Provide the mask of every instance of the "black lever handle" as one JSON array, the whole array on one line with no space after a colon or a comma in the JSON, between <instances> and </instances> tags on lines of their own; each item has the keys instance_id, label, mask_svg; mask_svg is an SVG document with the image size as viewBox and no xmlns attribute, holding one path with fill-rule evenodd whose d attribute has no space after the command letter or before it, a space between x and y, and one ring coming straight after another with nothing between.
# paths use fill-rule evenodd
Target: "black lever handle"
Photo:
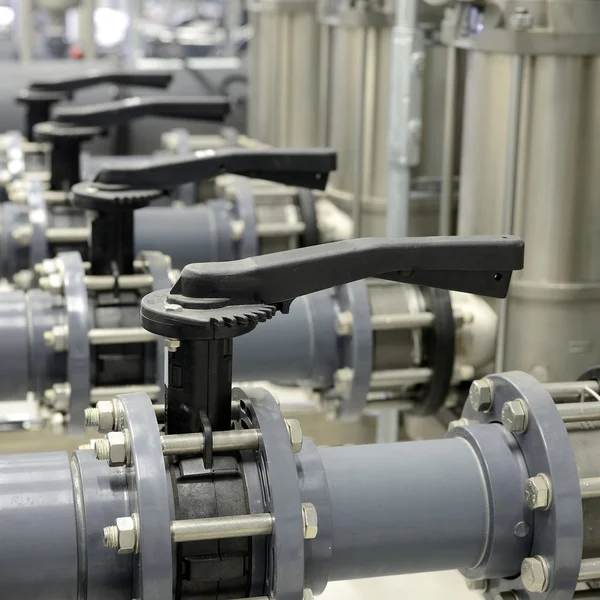
<instances>
[{"instance_id":1,"label":"black lever handle","mask_svg":"<svg viewBox=\"0 0 600 600\"><path fill-rule=\"evenodd\" d=\"M115 101L82 106L70 106L60 107L54 111L53 118L59 122L78 125L107 127L128 122L134 119L150 116L157 116L201 120L222 123L231 111L230 101L224 97L205 97L197 98L193 97L153 96L151 97L133 97Z\"/></svg>"},{"instance_id":2,"label":"black lever handle","mask_svg":"<svg viewBox=\"0 0 600 600\"><path fill-rule=\"evenodd\" d=\"M90 71L90 72L74 77L37 81L32 82L29 86L18 93L16 99L18 103L22 104L26 107L25 124L25 134L31 142L34 138L34 126L38 124L49 120L51 107L57 102L66 99L69 95L78 90L105 83L164 89L169 85L172 79L172 74L167 72L115 71Z\"/></svg>"},{"instance_id":3,"label":"black lever handle","mask_svg":"<svg viewBox=\"0 0 600 600\"><path fill-rule=\"evenodd\" d=\"M57 91L71 93L83 89L102 84L109 84L162 89L166 89L171 82L173 76L172 72L158 71L120 70L107 71L91 70L80 75L44 80L35 80L29 84L29 90L48 91Z\"/></svg>"},{"instance_id":4,"label":"black lever handle","mask_svg":"<svg viewBox=\"0 0 600 600\"><path fill-rule=\"evenodd\" d=\"M100 183L126 185L131 189L151 189L168 190L186 183L202 181L226 173L267 180L292 186L320 189L325 189L329 172L336 169L336 152L330 149L293 150L289 149L269 149L251 150L236 148L223 148L225 149L199 151L189 155L153 158L134 167L116 166L103 168L96 176L95 181Z\"/></svg>"},{"instance_id":5,"label":"black lever handle","mask_svg":"<svg viewBox=\"0 0 600 600\"><path fill-rule=\"evenodd\" d=\"M250 331L260 322L271 318L277 310L287 312L291 303L296 297L370 276L404 282L502 297L507 294L512 271L523 268L524 246L522 239L506 236L475 236L390 239L384 238L362 238L287 251L231 262L187 265L172 289L154 292L143 298L141 306L142 325L155 334L180 340L180 347L169 355L169 385L167 391L167 431L171 433L200 431L199 415L207 414L213 429L229 429L231 414L231 378L232 338Z\"/></svg>"}]
</instances>

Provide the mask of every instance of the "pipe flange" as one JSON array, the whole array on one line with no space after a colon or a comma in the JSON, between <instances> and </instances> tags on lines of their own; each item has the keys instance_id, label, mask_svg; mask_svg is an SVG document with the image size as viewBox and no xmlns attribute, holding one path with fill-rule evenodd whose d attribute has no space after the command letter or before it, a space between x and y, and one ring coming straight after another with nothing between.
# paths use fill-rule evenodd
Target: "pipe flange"
<instances>
[{"instance_id":1,"label":"pipe flange","mask_svg":"<svg viewBox=\"0 0 600 600\"><path fill-rule=\"evenodd\" d=\"M160 252L154 251L143 251L138 255L144 266L144 272L150 274L153 278L152 291L156 291L170 287L172 283L170 279L170 259ZM161 387L159 398L164 398L165 390L164 363L164 341L159 338L156 342L156 355L154 369L157 384Z\"/></svg>"},{"instance_id":2,"label":"pipe flange","mask_svg":"<svg viewBox=\"0 0 600 600\"><path fill-rule=\"evenodd\" d=\"M566 428L550 395L537 380L528 374L519 371L489 376L494 386L494 403L489 412L477 412L467 402L461 416L475 423L502 423L502 409L509 401L522 400L528 412L527 430L512 435L522 454L529 477L544 473L552 482L553 500L549 510L535 512L533 538L528 556L543 556L550 565L549 585L547 591L532 594L523 589L520 579L492 579L485 597L489 600L495 599L500 592L517 590L520 599L553 600L571 600L577 584L582 555L583 537L583 518L579 479L575 457Z\"/></svg>"},{"instance_id":3,"label":"pipe flange","mask_svg":"<svg viewBox=\"0 0 600 600\"><path fill-rule=\"evenodd\" d=\"M450 295L448 291L434 288L421 288L429 310L433 312L435 316L433 327L424 329L423 334L424 357L432 371L431 380L420 386L417 392L417 397L412 414L421 415L428 415L435 414L444 404L450 389L454 369L456 340L456 328Z\"/></svg>"},{"instance_id":4,"label":"pipe flange","mask_svg":"<svg viewBox=\"0 0 600 600\"><path fill-rule=\"evenodd\" d=\"M85 271L81 256L78 252L67 252L58 254L57 258L62 265L64 281L64 291L69 337L69 342L67 354L67 380L71 385L71 390L68 429L68 433L79 435L85 432L84 414L85 408L89 407L91 388L90 355L88 336L90 320L87 289L85 283Z\"/></svg>"},{"instance_id":5,"label":"pipe flange","mask_svg":"<svg viewBox=\"0 0 600 600\"><path fill-rule=\"evenodd\" d=\"M265 491L265 509L275 517L275 530L268 543L266 563L264 595L279 600L299 600L303 598L304 580L304 527L302 515L302 505L295 456L293 452L287 427L277 402L269 392L261 388L245 390L249 401L245 407L254 427L261 431L260 445L256 455L259 470L262 474ZM239 398L241 390L234 389L233 396Z\"/></svg>"},{"instance_id":6,"label":"pipe flange","mask_svg":"<svg viewBox=\"0 0 600 600\"><path fill-rule=\"evenodd\" d=\"M129 431L131 466L126 467L130 502L130 515L139 514L139 531L138 536L139 560L134 560L133 569L134 581L132 598L153 598L153 600L173 600L173 546L171 542L170 523L174 512L173 501L165 472L165 464L158 425L151 399L146 393L131 393L116 397L122 402L124 427Z\"/></svg>"},{"instance_id":7,"label":"pipe flange","mask_svg":"<svg viewBox=\"0 0 600 600\"><path fill-rule=\"evenodd\" d=\"M347 391L335 391L339 399L335 410L339 419L355 419L359 417L364 409L367 402L373 368L373 336L371 320L370 302L366 282L361 280L336 288L336 296L340 313L348 311L352 314L352 336L344 336L340 339L342 364L351 370L352 376Z\"/></svg>"}]
</instances>

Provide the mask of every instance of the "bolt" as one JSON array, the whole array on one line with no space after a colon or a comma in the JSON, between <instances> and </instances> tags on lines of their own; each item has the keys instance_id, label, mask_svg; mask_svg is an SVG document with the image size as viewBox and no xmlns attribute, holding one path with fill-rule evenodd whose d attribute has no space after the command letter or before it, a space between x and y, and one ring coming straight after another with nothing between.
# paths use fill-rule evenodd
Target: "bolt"
<instances>
[{"instance_id":1,"label":"bolt","mask_svg":"<svg viewBox=\"0 0 600 600\"><path fill-rule=\"evenodd\" d=\"M32 230L31 226L23 225L15 228L12 232L12 237L19 245L23 246L27 246L31 243L32 235Z\"/></svg>"},{"instance_id":2,"label":"bolt","mask_svg":"<svg viewBox=\"0 0 600 600\"><path fill-rule=\"evenodd\" d=\"M543 557L539 556L529 557L522 562L521 569L521 577L524 588L528 591L533 592L543 592L548 589L549 579L549 568L547 560Z\"/></svg>"},{"instance_id":3,"label":"bolt","mask_svg":"<svg viewBox=\"0 0 600 600\"><path fill-rule=\"evenodd\" d=\"M178 304L169 303L165 303L164 307L165 311L174 312L178 312L184 309L182 306Z\"/></svg>"},{"instance_id":4,"label":"bolt","mask_svg":"<svg viewBox=\"0 0 600 600\"><path fill-rule=\"evenodd\" d=\"M98 401L95 408L87 408L85 411L85 423L87 427L96 427L100 433L106 433L118 429L119 422L122 415L122 407L120 401L116 398L109 400L104 400Z\"/></svg>"},{"instance_id":5,"label":"bolt","mask_svg":"<svg viewBox=\"0 0 600 600\"><path fill-rule=\"evenodd\" d=\"M478 580L470 579L466 579L465 583L468 589L472 591L479 591L483 593L488 589L489 585L489 581L486 579L476 579Z\"/></svg>"},{"instance_id":6,"label":"bolt","mask_svg":"<svg viewBox=\"0 0 600 600\"><path fill-rule=\"evenodd\" d=\"M43 333L44 344L58 352L63 352L68 349L69 333L68 325L64 324L62 325L56 325L52 327L52 329Z\"/></svg>"},{"instance_id":7,"label":"bolt","mask_svg":"<svg viewBox=\"0 0 600 600\"><path fill-rule=\"evenodd\" d=\"M311 503L302 503L302 514L304 529L304 539L314 539L318 533L318 517L316 507Z\"/></svg>"},{"instance_id":8,"label":"bolt","mask_svg":"<svg viewBox=\"0 0 600 600\"><path fill-rule=\"evenodd\" d=\"M139 524L139 519L136 513L129 517L124 517L115 519L115 525L109 526L104 528L104 546L108 548L114 548L118 550L118 554L129 554L138 552Z\"/></svg>"},{"instance_id":9,"label":"bolt","mask_svg":"<svg viewBox=\"0 0 600 600\"><path fill-rule=\"evenodd\" d=\"M13 282L15 286L22 290L26 290L30 288L33 280L33 273L29 270L21 270L14 274L13 278Z\"/></svg>"},{"instance_id":10,"label":"bolt","mask_svg":"<svg viewBox=\"0 0 600 600\"><path fill-rule=\"evenodd\" d=\"M508 402L502 407L501 417L502 423L507 430L513 433L522 433L526 431L528 424L528 408L524 401L520 399L516 399Z\"/></svg>"},{"instance_id":11,"label":"bolt","mask_svg":"<svg viewBox=\"0 0 600 600\"><path fill-rule=\"evenodd\" d=\"M245 222L240 219L236 219L231 221L230 225L231 229L232 238L234 241L238 241L242 239L245 229Z\"/></svg>"},{"instance_id":12,"label":"bolt","mask_svg":"<svg viewBox=\"0 0 600 600\"><path fill-rule=\"evenodd\" d=\"M62 274L58 272L54 272L46 276L40 277L39 282L39 287L44 290L53 293L61 293L63 286L63 278Z\"/></svg>"},{"instance_id":13,"label":"bolt","mask_svg":"<svg viewBox=\"0 0 600 600\"><path fill-rule=\"evenodd\" d=\"M510 15L509 22L511 29L518 31L525 31L531 29L533 26L533 17L527 9L523 7L516 7L514 13Z\"/></svg>"},{"instance_id":14,"label":"bolt","mask_svg":"<svg viewBox=\"0 0 600 600\"><path fill-rule=\"evenodd\" d=\"M86 443L88 444L83 444L78 446L78 450L92 450L92 444L90 443Z\"/></svg>"},{"instance_id":15,"label":"bolt","mask_svg":"<svg viewBox=\"0 0 600 600\"><path fill-rule=\"evenodd\" d=\"M552 494L551 483L548 477L544 474L539 474L526 480L525 489L525 500L528 506L533 510L547 510L550 508L552 501Z\"/></svg>"},{"instance_id":16,"label":"bolt","mask_svg":"<svg viewBox=\"0 0 600 600\"><path fill-rule=\"evenodd\" d=\"M335 331L337 335L342 336L351 336L353 333L353 314L349 311L343 311L336 315L335 327Z\"/></svg>"},{"instance_id":17,"label":"bolt","mask_svg":"<svg viewBox=\"0 0 600 600\"><path fill-rule=\"evenodd\" d=\"M473 381L469 391L470 402L473 409L478 412L489 412L493 406L494 394L493 382L490 379L484 378L482 379Z\"/></svg>"},{"instance_id":18,"label":"bolt","mask_svg":"<svg viewBox=\"0 0 600 600\"><path fill-rule=\"evenodd\" d=\"M301 426L298 420L294 419L286 419L286 424L290 440L292 447L294 453L298 453L301 451L303 444L303 435L302 431Z\"/></svg>"},{"instance_id":19,"label":"bolt","mask_svg":"<svg viewBox=\"0 0 600 600\"><path fill-rule=\"evenodd\" d=\"M41 275L48 275L54 273L58 270L58 266L55 259L45 259L41 262L36 264L34 267L35 272Z\"/></svg>"},{"instance_id":20,"label":"bolt","mask_svg":"<svg viewBox=\"0 0 600 600\"><path fill-rule=\"evenodd\" d=\"M303 591L303 596L302 600L314 600L314 596L311 589L309 588L304 588Z\"/></svg>"},{"instance_id":21,"label":"bolt","mask_svg":"<svg viewBox=\"0 0 600 600\"><path fill-rule=\"evenodd\" d=\"M456 420L451 421L448 425L448 431L450 431L457 427L465 427L470 425L472 421L466 418L461 418Z\"/></svg>"},{"instance_id":22,"label":"bolt","mask_svg":"<svg viewBox=\"0 0 600 600\"><path fill-rule=\"evenodd\" d=\"M100 439L98 439L94 445L94 448L97 460L108 460L110 455L110 446L108 441L105 437Z\"/></svg>"},{"instance_id":23,"label":"bolt","mask_svg":"<svg viewBox=\"0 0 600 600\"><path fill-rule=\"evenodd\" d=\"M109 456L108 458L109 466L117 467L124 466L129 462L130 452L129 436L127 430L121 431L112 431L107 434L106 438L109 445Z\"/></svg>"},{"instance_id":24,"label":"bolt","mask_svg":"<svg viewBox=\"0 0 600 600\"><path fill-rule=\"evenodd\" d=\"M347 393L350 391L354 375L353 369L348 367L344 367L335 371L334 376L334 385L335 391L342 393Z\"/></svg>"},{"instance_id":25,"label":"bolt","mask_svg":"<svg viewBox=\"0 0 600 600\"><path fill-rule=\"evenodd\" d=\"M164 342L166 347L169 352L176 352L176 351L180 346L180 340L165 338Z\"/></svg>"},{"instance_id":26,"label":"bolt","mask_svg":"<svg viewBox=\"0 0 600 600\"><path fill-rule=\"evenodd\" d=\"M44 390L44 399L47 405L51 406L55 410L60 412L67 413L69 409L70 401L71 385L67 382L53 384L52 388Z\"/></svg>"}]
</instances>

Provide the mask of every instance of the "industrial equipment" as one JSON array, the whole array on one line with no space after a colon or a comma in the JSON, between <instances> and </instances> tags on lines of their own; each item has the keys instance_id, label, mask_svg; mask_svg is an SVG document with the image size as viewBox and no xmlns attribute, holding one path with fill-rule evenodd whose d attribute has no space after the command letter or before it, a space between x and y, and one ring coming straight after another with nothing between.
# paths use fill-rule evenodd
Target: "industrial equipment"
<instances>
[{"instance_id":1,"label":"industrial equipment","mask_svg":"<svg viewBox=\"0 0 600 600\"><path fill-rule=\"evenodd\" d=\"M6 323L1 342L3 376L0 397L11 401L1 419L8 424L36 423L56 415L71 415L67 420L70 431L81 431L83 422L74 418L85 407L102 397L115 395L115 386L148 390L158 396L162 382L162 363L156 356L154 337L138 327L138 306L141 291L168 282L171 261L161 254L143 251L139 261L135 261L134 209L140 209L182 183L208 179L225 172L259 176L264 179L319 188L325 186L328 174L336 164L333 151L249 151L233 149L181 157L156 159L134 168L119 166L102 168L93 182L82 182L74 186L72 204L88 211L90 243L86 253L87 265L78 251L59 252L56 259L44 260L37 269L40 287L25 293L20 291L2 292L1 310ZM223 227L229 226L231 219L227 209L216 210L209 206L197 211L197 220L187 227L191 249L203 247L209 258L221 257L230 259L252 253L252 244L257 244L257 230L244 230L236 240L230 228L222 238L207 237L197 241L199 223L209 230L217 226L210 217L219 216ZM149 232L159 210L168 219L170 208L149 209L147 225ZM25 398L29 392L33 394L33 402L25 402L20 410L14 411L14 402ZM122 184L123 178L133 183L137 190ZM175 246L176 232L171 232L171 243ZM210 256L216 248L220 254Z\"/></svg>"},{"instance_id":2,"label":"industrial equipment","mask_svg":"<svg viewBox=\"0 0 600 600\"><path fill-rule=\"evenodd\" d=\"M167 378L165 404L153 404L146 394L124 394L86 410L86 423L106 434L69 458L63 452L14 456L2 460L0 495L5 517L0 584L4 598L31 597L42 584L46 594L75 598L79 594L147 598L197 597L310 598L334 580L457 568L488 598L585 598L575 588L598 579L593 507L600 490L594 457L595 422L600 416L594 396L598 393L597 369L583 374L582 381L545 385L520 372L491 375L473 384L462 418L453 424L445 440L317 449L295 421L284 421L274 398L262 389L231 389L232 339L258 327L303 293L368 275L500 296L507 292L512 270L522 268L523 246L518 238L460 238L403 240L362 239L328 244L320 254L304 248L237 262L189 265L173 288L151 293L142 302L142 325L167 340ZM24 558L37 577L25 577L20 567Z\"/></svg>"},{"instance_id":3,"label":"industrial equipment","mask_svg":"<svg viewBox=\"0 0 600 600\"><path fill-rule=\"evenodd\" d=\"M595 5L581 1L504 4L485 2L475 5L461 3L447 12L445 38L454 53L465 53L466 71L462 149L458 234L513 234L521 236L528 245L524 270L515 277L507 303L499 307L500 323L496 370L524 369L543 381L566 380L598 360L598 321L600 273L595 264L598 247L597 225L600 219L598 199L598 172L591 157L597 153L596 69L598 62L598 20Z\"/></svg>"}]
</instances>

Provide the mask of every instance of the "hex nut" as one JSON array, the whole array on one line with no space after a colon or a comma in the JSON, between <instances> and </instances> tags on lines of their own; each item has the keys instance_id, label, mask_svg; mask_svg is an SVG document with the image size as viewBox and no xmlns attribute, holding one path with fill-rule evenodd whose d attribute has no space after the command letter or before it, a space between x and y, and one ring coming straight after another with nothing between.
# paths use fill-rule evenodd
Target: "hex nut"
<instances>
[{"instance_id":1,"label":"hex nut","mask_svg":"<svg viewBox=\"0 0 600 600\"><path fill-rule=\"evenodd\" d=\"M289 436L293 451L296 454L300 452L302 448L303 444L303 435L302 431L301 426L298 420L294 419L286 419L286 424L288 431Z\"/></svg>"},{"instance_id":2,"label":"hex nut","mask_svg":"<svg viewBox=\"0 0 600 600\"><path fill-rule=\"evenodd\" d=\"M97 428L100 433L108 433L114 429L115 421L115 414L113 402L109 400L104 400L96 402L96 407L98 411L98 423Z\"/></svg>"},{"instance_id":3,"label":"hex nut","mask_svg":"<svg viewBox=\"0 0 600 600\"><path fill-rule=\"evenodd\" d=\"M115 519L115 524L118 534L118 554L130 554L136 552L138 542L137 538L138 538L136 525L133 517L123 517Z\"/></svg>"},{"instance_id":4,"label":"hex nut","mask_svg":"<svg viewBox=\"0 0 600 600\"><path fill-rule=\"evenodd\" d=\"M174 339L165 338L164 342L165 346L169 353L170 352L176 352L177 350L180 346L180 340Z\"/></svg>"},{"instance_id":5,"label":"hex nut","mask_svg":"<svg viewBox=\"0 0 600 600\"><path fill-rule=\"evenodd\" d=\"M353 316L352 312L348 311L344 311L336 314L335 326L335 330L337 335L342 336L351 336L353 333Z\"/></svg>"},{"instance_id":6,"label":"hex nut","mask_svg":"<svg viewBox=\"0 0 600 600\"><path fill-rule=\"evenodd\" d=\"M507 430L513 433L522 433L527 430L528 422L528 407L521 398L507 402L502 408L501 417L502 423Z\"/></svg>"},{"instance_id":7,"label":"hex nut","mask_svg":"<svg viewBox=\"0 0 600 600\"><path fill-rule=\"evenodd\" d=\"M545 558L541 556L527 557L522 563L521 570L521 577L523 585L527 591L540 593L548 590L549 578L549 569L548 564Z\"/></svg>"},{"instance_id":8,"label":"hex nut","mask_svg":"<svg viewBox=\"0 0 600 600\"><path fill-rule=\"evenodd\" d=\"M312 503L302 503L302 513L304 528L304 539L314 539L318 533L318 516L316 508Z\"/></svg>"},{"instance_id":9,"label":"hex nut","mask_svg":"<svg viewBox=\"0 0 600 600\"><path fill-rule=\"evenodd\" d=\"M465 582L468 589L472 591L479 591L483 593L486 592L489 586L489 581L486 579L466 579Z\"/></svg>"},{"instance_id":10,"label":"hex nut","mask_svg":"<svg viewBox=\"0 0 600 600\"><path fill-rule=\"evenodd\" d=\"M448 427L448 431L450 431L456 428L457 427L465 427L470 425L472 421L466 418L461 418L449 422Z\"/></svg>"},{"instance_id":11,"label":"hex nut","mask_svg":"<svg viewBox=\"0 0 600 600\"><path fill-rule=\"evenodd\" d=\"M493 406L494 392L493 383L490 379L484 378L482 379L473 381L469 391L469 397L472 408L478 412L489 412Z\"/></svg>"},{"instance_id":12,"label":"hex nut","mask_svg":"<svg viewBox=\"0 0 600 600\"><path fill-rule=\"evenodd\" d=\"M107 434L106 438L108 442L109 448L108 462L110 466L124 466L128 463L129 457L129 439L127 430L121 431L112 431Z\"/></svg>"},{"instance_id":13,"label":"hex nut","mask_svg":"<svg viewBox=\"0 0 600 600\"><path fill-rule=\"evenodd\" d=\"M528 479L525 486L525 500L527 505L533 510L547 510L550 508L552 501L552 496L551 483L548 477L544 474L539 474Z\"/></svg>"}]
</instances>

